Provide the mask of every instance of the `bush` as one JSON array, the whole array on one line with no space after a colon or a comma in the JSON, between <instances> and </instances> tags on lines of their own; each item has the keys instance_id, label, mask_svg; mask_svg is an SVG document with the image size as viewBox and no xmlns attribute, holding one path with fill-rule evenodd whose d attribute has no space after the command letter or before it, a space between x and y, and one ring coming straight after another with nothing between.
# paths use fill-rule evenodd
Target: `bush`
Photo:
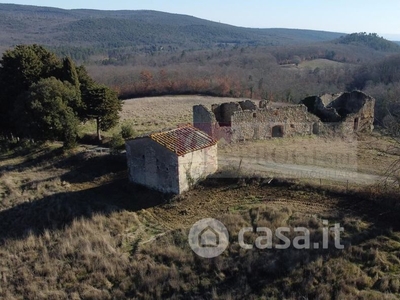
<instances>
[{"instance_id":1,"label":"bush","mask_svg":"<svg viewBox=\"0 0 400 300\"><path fill-rule=\"evenodd\" d=\"M111 139L110 144L111 149L115 151L121 150L124 149L125 143L125 141L121 134L114 134Z\"/></svg>"},{"instance_id":2,"label":"bush","mask_svg":"<svg viewBox=\"0 0 400 300\"><path fill-rule=\"evenodd\" d=\"M121 126L121 130L120 133L123 139L127 139L132 138L135 134L135 132L131 125L127 124L125 124Z\"/></svg>"}]
</instances>

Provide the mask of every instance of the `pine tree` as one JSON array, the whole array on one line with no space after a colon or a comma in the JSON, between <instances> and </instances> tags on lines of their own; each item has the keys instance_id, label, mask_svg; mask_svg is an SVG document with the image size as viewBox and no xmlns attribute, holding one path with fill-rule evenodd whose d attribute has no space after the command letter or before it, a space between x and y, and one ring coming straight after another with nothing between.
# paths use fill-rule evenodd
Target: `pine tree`
<instances>
[{"instance_id":1,"label":"pine tree","mask_svg":"<svg viewBox=\"0 0 400 300\"><path fill-rule=\"evenodd\" d=\"M119 112L121 111L122 107L121 103L118 98L116 93L108 87L101 85L93 85L88 88L83 96L83 100L85 104L85 112L87 119L96 119L97 136L98 140L101 141L101 130L108 130L113 127L118 123L119 117Z\"/></svg>"}]
</instances>

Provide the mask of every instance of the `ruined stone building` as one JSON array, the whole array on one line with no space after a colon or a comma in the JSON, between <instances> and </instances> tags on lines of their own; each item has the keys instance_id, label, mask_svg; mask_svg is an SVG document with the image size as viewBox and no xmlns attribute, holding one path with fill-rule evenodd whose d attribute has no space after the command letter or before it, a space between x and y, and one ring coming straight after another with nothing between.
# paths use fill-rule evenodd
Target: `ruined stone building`
<instances>
[{"instance_id":1,"label":"ruined stone building","mask_svg":"<svg viewBox=\"0 0 400 300\"><path fill-rule=\"evenodd\" d=\"M260 101L258 107L254 101L246 100L247 101L225 103L218 105L212 105L211 110L202 105L197 105L193 107L193 125L216 139L224 139L228 142L234 142L255 139L264 139L274 137L281 137L299 135L310 135L318 131L320 120L315 116L307 112L307 107L301 104L274 103L265 101Z\"/></svg>"},{"instance_id":2,"label":"ruined stone building","mask_svg":"<svg viewBox=\"0 0 400 300\"><path fill-rule=\"evenodd\" d=\"M250 100L212 105L211 109L201 105L193 106L193 123L195 127L205 132L217 140L224 139L228 142L265 139L275 137L282 137L300 135L325 134L336 133L344 135L360 131L371 131L373 127L375 99L356 90L355 92L330 95L308 97L299 104L280 103L261 100L258 105Z\"/></svg>"},{"instance_id":3,"label":"ruined stone building","mask_svg":"<svg viewBox=\"0 0 400 300\"><path fill-rule=\"evenodd\" d=\"M126 142L126 147L129 177L130 181L165 193L170 193L179 194L187 190L200 179L216 172L218 167L217 156L217 144L216 140L199 130L190 125L186 125L168 131L160 132L133 139Z\"/></svg>"},{"instance_id":4,"label":"ruined stone building","mask_svg":"<svg viewBox=\"0 0 400 300\"><path fill-rule=\"evenodd\" d=\"M348 93L332 94L334 95L327 94L320 97L316 96L308 97L301 101L302 103L307 106L309 112L319 117L324 124L327 130L330 130L341 133L345 135L355 132L371 132L374 127L374 115L375 99L359 91L355 91Z\"/></svg>"}]
</instances>

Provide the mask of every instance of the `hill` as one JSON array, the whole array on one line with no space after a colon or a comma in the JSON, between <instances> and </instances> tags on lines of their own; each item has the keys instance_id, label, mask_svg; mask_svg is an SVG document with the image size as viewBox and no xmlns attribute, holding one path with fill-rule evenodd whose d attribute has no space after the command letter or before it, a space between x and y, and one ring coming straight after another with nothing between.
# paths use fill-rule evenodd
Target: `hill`
<instances>
[{"instance_id":1,"label":"hill","mask_svg":"<svg viewBox=\"0 0 400 300\"><path fill-rule=\"evenodd\" d=\"M221 44L248 45L283 45L309 43L331 40L338 38L343 34L331 32L289 29L258 29L237 27L201 19L190 16L143 10L135 11L66 10L46 7L6 4L0 4L0 26L3 30L0 34L0 44L4 47L10 47L19 44L36 43L48 46L87 47L93 50L101 48L105 49L123 47L154 47L154 49L201 49L208 48Z\"/></svg>"},{"instance_id":2,"label":"hill","mask_svg":"<svg viewBox=\"0 0 400 300\"><path fill-rule=\"evenodd\" d=\"M385 39L379 36L375 33L368 33L363 32L359 33L354 33L341 37L337 39L337 43L349 45L357 45L366 46L379 51L396 52L400 50L400 46L396 42L392 42Z\"/></svg>"}]
</instances>

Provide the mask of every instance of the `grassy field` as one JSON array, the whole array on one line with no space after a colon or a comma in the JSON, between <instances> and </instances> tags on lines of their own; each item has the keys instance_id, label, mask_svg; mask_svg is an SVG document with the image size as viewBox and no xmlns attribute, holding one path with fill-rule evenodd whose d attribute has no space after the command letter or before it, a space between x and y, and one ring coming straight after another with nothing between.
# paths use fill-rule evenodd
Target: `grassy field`
<instances>
[{"instance_id":1,"label":"grassy field","mask_svg":"<svg viewBox=\"0 0 400 300\"><path fill-rule=\"evenodd\" d=\"M325 59L314 59L312 60L306 60L299 63L298 65L294 64L282 65L281 67L286 69L301 70L309 70L313 71L318 68L318 69L323 70L329 68L343 68L346 66L352 66L347 63L343 63L331 60Z\"/></svg>"},{"instance_id":2,"label":"grassy field","mask_svg":"<svg viewBox=\"0 0 400 300\"><path fill-rule=\"evenodd\" d=\"M214 179L210 178L182 195L173 198L128 183L125 157L106 155L97 155L80 148L64 153L56 143L36 149L20 149L0 156L0 299L7 299L396 299L400 297L400 231L398 195L386 193L381 186L371 186L348 191L274 179L270 181L259 177ZM312 242L320 242L324 219L332 226L336 221L344 227L343 250L335 249L331 234L329 249L296 250L292 247L286 250L245 250L239 247L237 236L242 227L267 227L274 229L281 226L310 228ZM191 105L198 103L211 103L227 100L199 97L188 101L185 97L159 98L129 100L124 107L123 118L137 123L137 132L144 132L159 129L157 124L144 122L148 118L169 127L190 120ZM225 224L231 237L228 249L219 257L212 259L202 259L192 252L187 242L189 229L198 219L215 217ZM396 157L387 147L391 142L378 135L359 137L363 168L372 170ZM322 150L339 151L346 143L334 147L329 140L317 138L272 140L237 146L244 151L255 146L289 149L301 149L322 144ZM254 233L248 236L248 243L258 236ZM225 145L220 151L233 151Z\"/></svg>"},{"instance_id":3,"label":"grassy field","mask_svg":"<svg viewBox=\"0 0 400 300\"><path fill-rule=\"evenodd\" d=\"M344 63L343 63L326 59L313 59L315 60L310 60L304 61L299 64L299 67L303 69L309 69L313 70L317 68L324 69L324 68L333 67L333 68L337 67L342 68L346 65L349 65Z\"/></svg>"},{"instance_id":4,"label":"grassy field","mask_svg":"<svg viewBox=\"0 0 400 300\"><path fill-rule=\"evenodd\" d=\"M193 114L192 109L194 105L201 104L211 107L212 104L221 103L232 101L239 101L243 99L235 98L226 98L203 96L167 96L165 97L154 97L134 99L124 101L123 110L121 114L122 122L132 122L135 128L138 133L146 133L176 126L182 124L193 123Z\"/></svg>"},{"instance_id":5,"label":"grassy field","mask_svg":"<svg viewBox=\"0 0 400 300\"><path fill-rule=\"evenodd\" d=\"M172 128L176 126L193 122L192 109L194 105L201 104L211 107L212 104L233 101L239 101L242 99L234 98L226 98L203 96L197 96L175 96L153 97L132 99L123 101L123 109L120 115L121 119L118 125L107 132L102 132L105 137L109 138L120 131L122 125L130 125L134 130L136 135L146 134L155 131ZM80 132L83 137L85 134L92 135L96 133L96 123L93 121L81 125Z\"/></svg>"}]
</instances>

